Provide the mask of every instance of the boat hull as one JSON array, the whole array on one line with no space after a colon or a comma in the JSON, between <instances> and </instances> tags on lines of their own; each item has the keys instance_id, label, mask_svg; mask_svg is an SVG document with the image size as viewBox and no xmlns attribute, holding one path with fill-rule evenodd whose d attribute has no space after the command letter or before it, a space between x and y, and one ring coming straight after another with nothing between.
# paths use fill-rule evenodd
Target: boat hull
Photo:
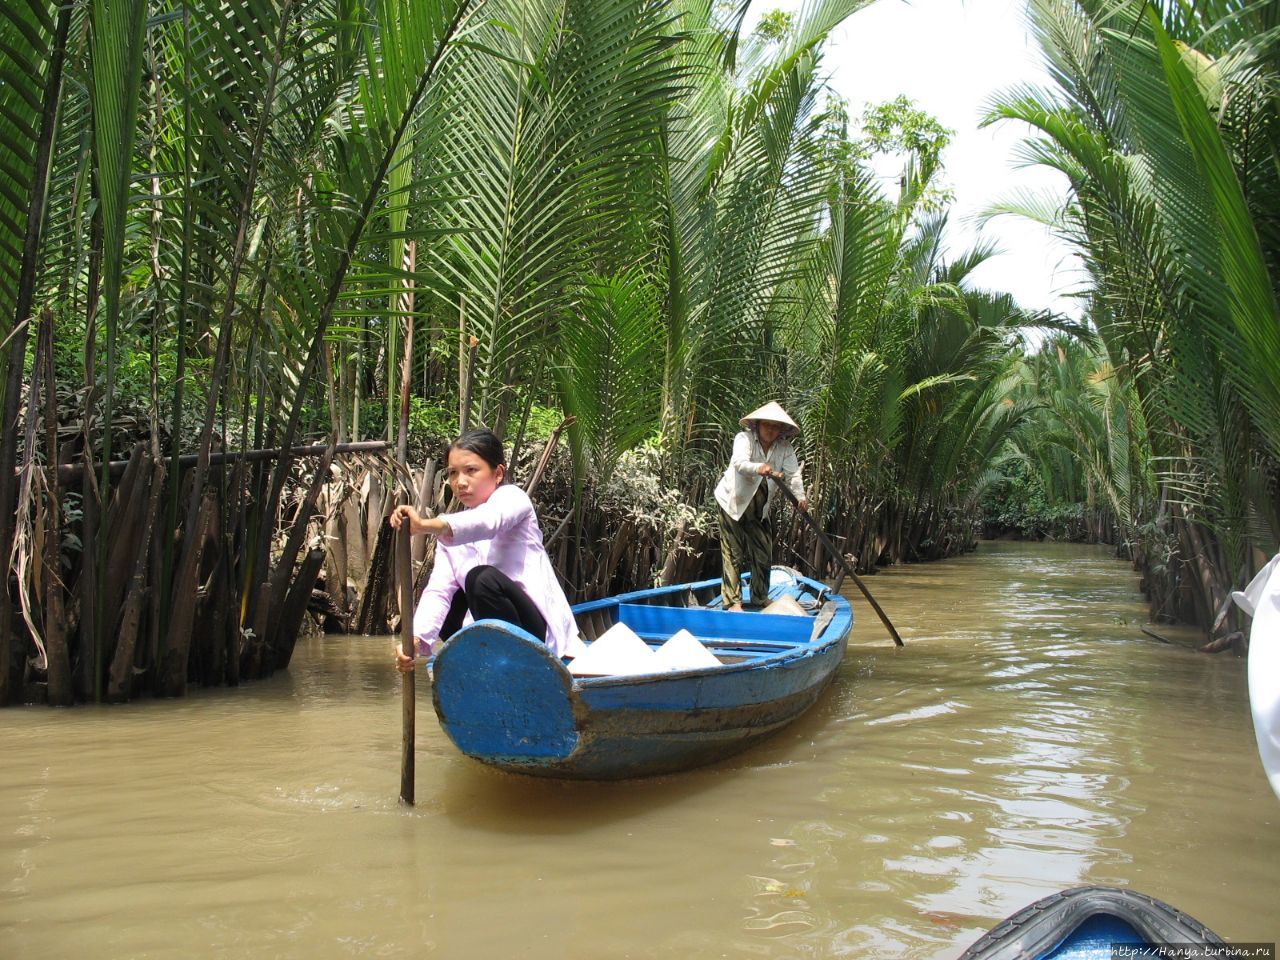
<instances>
[{"instance_id":1,"label":"boat hull","mask_svg":"<svg viewBox=\"0 0 1280 960\"><path fill-rule=\"evenodd\" d=\"M1113 956L1116 948L1122 945L1134 948L1175 944L1222 945L1223 941L1204 925L1160 900L1138 892L1114 887L1095 886L1070 889L1040 899L1000 922L962 954L959 960L1096 960Z\"/></svg>"},{"instance_id":2,"label":"boat hull","mask_svg":"<svg viewBox=\"0 0 1280 960\"><path fill-rule=\"evenodd\" d=\"M790 643L769 640L771 629L800 629L799 618L700 610L640 609L636 605L657 591L634 594L601 604L583 605L592 614L635 619L642 629L656 615L655 631L667 631L673 623L691 624L701 637L712 633L717 652L744 651L741 662L697 670L632 677L575 678L545 646L519 628L499 621L481 621L466 628L444 645L434 663L433 702L444 731L464 754L495 767L528 775L574 779L609 780L658 775L709 763L740 751L778 731L811 707L831 680L844 655L852 619L846 600L830 598L837 608L817 636ZM823 586L807 580L819 592Z\"/></svg>"}]
</instances>

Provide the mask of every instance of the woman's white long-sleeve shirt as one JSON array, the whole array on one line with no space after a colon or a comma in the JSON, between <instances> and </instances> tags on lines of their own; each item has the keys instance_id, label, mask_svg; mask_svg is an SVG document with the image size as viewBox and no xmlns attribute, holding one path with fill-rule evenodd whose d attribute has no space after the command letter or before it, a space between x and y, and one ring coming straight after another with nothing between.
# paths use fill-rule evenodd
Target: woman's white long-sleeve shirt
<instances>
[{"instance_id":1,"label":"woman's white long-sleeve shirt","mask_svg":"<svg viewBox=\"0 0 1280 960\"><path fill-rule=\"evenodd\" d=\"M533 504L521 488L507 485L499 486L484 504L445 517L453 534L439 537L433 568L414 615L414 632L420 650L436 641L456 591L463 588L467 575L475 566L491 564L520 586L539 610L547 625L546 644L555 655L563 655L578 632L573 614L547 554ZM463 623L473 622L469 612Z\"/></svg>"},{"instance_id":2,"label":"woman's white long-sleeve shirt","mask_svg":"<svg viewBox=\"0 0 1280 960\"><path fill-rule=\"evenodd\" d=\"M793 445L788 438L780 437L773 443L767 455L755 431L745 429L735 436L730 463L714 492L715 500L733 520L740 520L765 477L758 472L761 466L766 464L785 475L787 484L798 500L806 499L800 464ZM765 516L775 493L770 482Z\"/></svg>"}]
</instances>

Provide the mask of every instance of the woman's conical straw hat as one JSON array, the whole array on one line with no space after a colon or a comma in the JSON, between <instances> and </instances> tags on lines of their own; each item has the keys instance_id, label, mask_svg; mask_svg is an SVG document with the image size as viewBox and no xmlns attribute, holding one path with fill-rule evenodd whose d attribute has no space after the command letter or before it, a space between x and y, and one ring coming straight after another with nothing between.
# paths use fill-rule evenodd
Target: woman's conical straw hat
<instances>
[{"instance_id":1,"label":"woman's conical straw hat","mask_svg":"<svg viewBox=\"0 0 1280 960\"><path fill-rule=\"evenodd\" d=\"M786 437L799 433L799 427L777 401L770 401L742 418L739 422L742 427L749 427L753 421L767 420L778 424L784 428L783 433Z\"/></svg>"}]
</instances>

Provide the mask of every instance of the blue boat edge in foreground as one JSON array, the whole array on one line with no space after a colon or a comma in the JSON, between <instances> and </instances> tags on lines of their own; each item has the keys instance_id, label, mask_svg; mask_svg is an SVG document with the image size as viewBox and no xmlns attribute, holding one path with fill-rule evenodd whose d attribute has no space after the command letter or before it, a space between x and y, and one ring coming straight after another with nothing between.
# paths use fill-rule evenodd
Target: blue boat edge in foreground
<instances>
[{"instance_id":1,"label":"blue boat edge in foreground","mask_svg":"<svg viewBox=\"0 0 1280 960\"><path fill-rule=\"evenodd\" d=\"M675 625L687 625L720 656L735 661L704 669L629 677L573 677L563 663L531 635L511 624L491 620L470 624L443 645L433 663L433 703L442 728L462 753L486 764L517 773L566 779L617 780L676 772L730 756L775 733L810 708L830 682L844 655L853 620L848 602L821 583L784 569L786 579L771 590L771 600L784 593L813 603L817 614L804 617L729 612L693 605L694 599L718 590L718 579L640 591L575 606L574 610L585 633L593 638L621 618L646 639L669 634Z\"/></svg>"},{"instance_id":2,"label":"blue boat edge in foreground","mask_svg":"<svg viewBox=\"0 0 1280 960\"><path fill-rule=\"evenodd\" d=\"M1131 948L1133 957L1166 955L1155 952L1143 952L1143 948L1156 948L1192 945L1225 946L1225 942L1200 922L1155 897L1119 887L1091 886L1067 889L1042 898L1004 919L963 952L957 960L1109 960L1122 952L1122 948Z\"/></svg>"}]
</instances>

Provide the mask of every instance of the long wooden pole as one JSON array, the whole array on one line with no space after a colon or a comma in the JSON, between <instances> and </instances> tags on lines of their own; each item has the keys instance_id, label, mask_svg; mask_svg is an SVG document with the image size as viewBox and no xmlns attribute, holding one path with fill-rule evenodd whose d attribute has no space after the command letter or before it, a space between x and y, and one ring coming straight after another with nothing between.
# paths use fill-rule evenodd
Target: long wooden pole
<instances>
[{"instance_id":1,"label":"long wooden pole","mask_svg":"<svg viewBox=\"0 0 1280 960\"><path fill-rule=\"evenodd\" d=\"M775 482L778 490L783 493L813 530L821 543L841 566L849 577L853 580L887 629L897 646L904 646L903 641L888 617L869 591L850 563L842 555L821 529L807 510L800 509L797 499L781 478L770 474L769 479Z\"/></svg>"},{"instance_id":2,"label":"long wooden pole","mask_svg":"<svg viewBox=\"0 0 1280 960\"><path fill-rule=\"evenodd\" d=\"M569 416L562 421L552 432L546 443L542 454L529 481L525 486L525 492L531 498L541 480L560 437L563 431L576 423L576 416Z\"/></svg>"},{"instance_id":3,"label":"long wooden pole","mask_svg":"<svg viewBox=\"0 0 1280 960\"><path fill-rule=\"evenodd\" d=\"M409 670L402 673L402 752L400 797L403 802L413 806L415 793L415 723L416 719L415 670ZM413 631L413 583L411 575L410 525L405 521L396 534L396 565L400 599L400 634L402 650L406 656L415 657L415 643Z\"/></svg>"},{"instance_id":4,"label":"long wooden pole","mask_svg":"<svg viewBox=\"0 0 1280 960\"><path fill-rule=\"evenodd\" d=\"M471 425L471 409L474 386L475 370L479 339L473 335L468 338L468 350L465 371L464 381L460 391L460 406L459 429L460 434L467 432Z\"/></svg>"}]
</instances>

